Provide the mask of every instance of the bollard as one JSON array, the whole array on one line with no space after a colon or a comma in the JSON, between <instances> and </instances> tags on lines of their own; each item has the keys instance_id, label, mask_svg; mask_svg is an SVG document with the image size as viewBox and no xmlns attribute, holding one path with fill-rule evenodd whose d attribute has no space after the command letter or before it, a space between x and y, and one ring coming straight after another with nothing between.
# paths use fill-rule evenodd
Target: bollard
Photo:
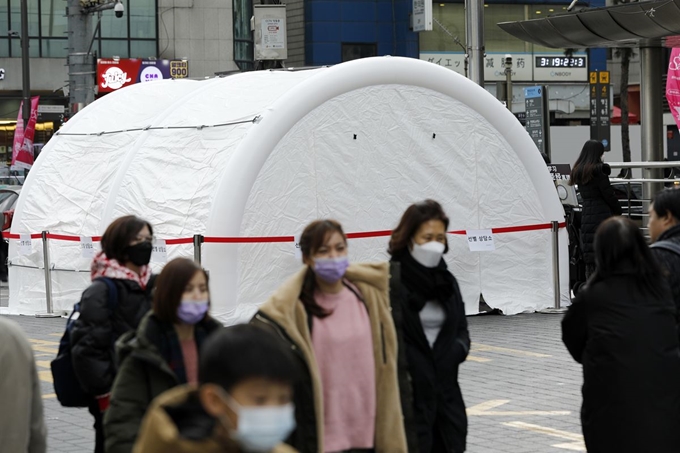
<instances>
[{"instance_id":1,"label":"bollard","mask_svg":"<svg viewBox=\"0 0 680 453\"><path fill-rule=\"evenodd\" d=\"M553 272L554 294L554 309L560 309L561 307L560 275L559 270L559 221L552 221L551 224L553 257Z\"/></svg>"},{"instance_id":2,"label":"bollard","mask_svg":"<svg viewBox=\"0 0 680 453\"><path fill-rule=\"evenodd\" d=\"M201 261L202 257L201 252L202 252L201 248L204 241L204 236L199 234L195 234L193 238L194 254L194 260L196 264L201 265Z\"/></svg>"},{"instance_id":3,"label":"bollard","mask_svg":"<svg viewBox=\"0 0 680 453\"><path fill-rule=\"evenodd\" d=\"M47 314L52 316L53 312L52 289L51 274L51 269L49 247L48 231L41 231L42 239L44 262L45 282L46 296Z\"/></svg>"}]
</instances>

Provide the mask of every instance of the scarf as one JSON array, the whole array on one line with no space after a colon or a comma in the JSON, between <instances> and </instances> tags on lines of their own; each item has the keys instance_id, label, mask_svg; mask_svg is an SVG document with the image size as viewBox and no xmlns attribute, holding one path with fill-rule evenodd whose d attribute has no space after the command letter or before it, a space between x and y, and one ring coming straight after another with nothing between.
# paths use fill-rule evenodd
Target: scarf
<instances>
[{"instance_id":1,"label":"scarf","mask_svg":"<svg viewBox=\"0 0 680 453\"><path fill-rule=\"evenodd\" d=\"M176 376L180 384L187 384L186 369L179 338L172 324L164 323L156 319L157 324L158 322L157 332L151 334L151 340L156 346L160 353ZM210 332L206 329L204 320L195 325L194 330L194 338L196 342L197 350L199 350L204 341L208 336Z\"/></svg>"},{"instance_id":2,"label":"scarf","mask_svg":"<svg viewBox=\"0 0 680 453\"><path fill-rule=\"evenodd\" d=\"M436 268L428 268L420 264L413 258L407 249L393 256L392 261L396 261L401 263L401 281L407 291L407 301L410 308L415 311L420 312L428 301L438 300L446 308L449 304L455 288L453 275L449 272L443 257Z\"/></svg>"},{"instance_id":3,"label":"scarf","mask_svg":"<svg viewBox=\"0 0 680 453\"><path fill-rule=\"evenodd\" d=\"M151 275L151 270L149 266L142 266L140 275L123 266L116 260L112 259L108 259L104 253L100 252L93 260L91 266L91 280L101 277L107 277L112 279L129 280L136 282L144 290L149 282Z\"/></svg>"}]
</instances>

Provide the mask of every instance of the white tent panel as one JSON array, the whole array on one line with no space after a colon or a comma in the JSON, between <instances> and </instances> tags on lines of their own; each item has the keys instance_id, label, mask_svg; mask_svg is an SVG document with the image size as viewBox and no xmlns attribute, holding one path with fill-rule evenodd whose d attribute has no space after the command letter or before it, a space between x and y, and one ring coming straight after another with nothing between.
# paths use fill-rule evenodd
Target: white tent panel
<instances>
[{"instance_id":1,"label":"white tent panel","mask_svg":"<svg viewBox=\"0 0 680 453\"><path fill-rule=\"evenodd\" d=\"M309 71L263 71L200 82L171 81L137 85L112 93L83 110L45 147L24 188L15 216L12 232L51 232L80 235L98 235L113 218L132 212L151 221L159 237L222 236L277 236L298 234L307 222L323 216L341 220L347 232L393 229L408 204L428 197L440 200L451 219L452 230L524 225L564 219L562 210L543 162L527 134L511 114L481 88L454 73L425 62L401 58L375 58ZM464 236L450 236L449 265L461 284L469 313L477 312L480 292L490 304L510 314L552 305L550 232L540 231L496 235L497 251L483 254L469 252ZM204 263L211 274L213 312L226 323L246 319L279 283L300 266L291 243L259 244L204 244ZM44 310L42 271L13 266L10 272L10 313L32 313ZM53 272L55 309L68 309L88 282L87 273ZM53 265L60 269L88 269L88 261L80 256L78 243L51 242ZM349 252L353 260L386 259L387 238L352 239ZM38 266L43 258L36 240L33 255L19 257L13 240L9 257L15 265ZM191 255L191 246L170 246L170 256ZM522 268L522 281L509 271ZM568 270L564 252L561 267ZM103 131L113 133L72 136Z\"/></svg>"}]
</instances>

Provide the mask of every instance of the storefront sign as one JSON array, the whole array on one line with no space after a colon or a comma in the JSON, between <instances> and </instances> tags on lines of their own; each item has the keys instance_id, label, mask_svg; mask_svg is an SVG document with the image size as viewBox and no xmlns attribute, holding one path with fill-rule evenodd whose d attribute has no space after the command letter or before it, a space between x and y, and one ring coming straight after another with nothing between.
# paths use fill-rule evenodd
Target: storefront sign
<instances>
[{"instance_id":1,"label":"storefront sign","mask_svg":"<svg viewBox=\"0 0 680 453\"><path fill-rule=\"evenodd\" d=\"M588 77L587 67L588 66L586 54L576 54L571 57L566 57L562 54L546 54L516 53L511 55L513 60L512 73L512 82L565 82L569 81L586 82ZM465 75L465 56L463 52L420 52L420 59L434 63ZM504 62L505 53L487 53L484 58L484 79L489 82L506 80Z\"/></svg>"},{"instance_id":2,"label":"storefront sign","mask_svg":"<svg viewBox=\"0 0 680 453\"><path fill-rule=\"evenodd\" d=\"M166 79L186 78L188 75L188 62L183 60L126 59L99 59L97 63L97 71L98 89L100 93L114 91L131 84L151 82Z\"/></svg>"}]
</instances>

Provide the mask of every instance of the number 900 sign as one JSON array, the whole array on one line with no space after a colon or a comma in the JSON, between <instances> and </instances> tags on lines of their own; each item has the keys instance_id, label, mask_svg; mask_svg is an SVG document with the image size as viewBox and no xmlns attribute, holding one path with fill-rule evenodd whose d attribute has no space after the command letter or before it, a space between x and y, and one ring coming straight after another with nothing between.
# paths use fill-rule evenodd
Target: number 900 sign
<instances>
[{"instance_id":1,"label":"number 900 sign","mask_svg":"<svg viewBox=\"0 0 680 453\"><path fill-rule=\"evenodd\" d=\"M184 78L188 77L188 63L185 61L172 61L170 65L170 75L172 79Z\"/></svg>"}]
</instances>

